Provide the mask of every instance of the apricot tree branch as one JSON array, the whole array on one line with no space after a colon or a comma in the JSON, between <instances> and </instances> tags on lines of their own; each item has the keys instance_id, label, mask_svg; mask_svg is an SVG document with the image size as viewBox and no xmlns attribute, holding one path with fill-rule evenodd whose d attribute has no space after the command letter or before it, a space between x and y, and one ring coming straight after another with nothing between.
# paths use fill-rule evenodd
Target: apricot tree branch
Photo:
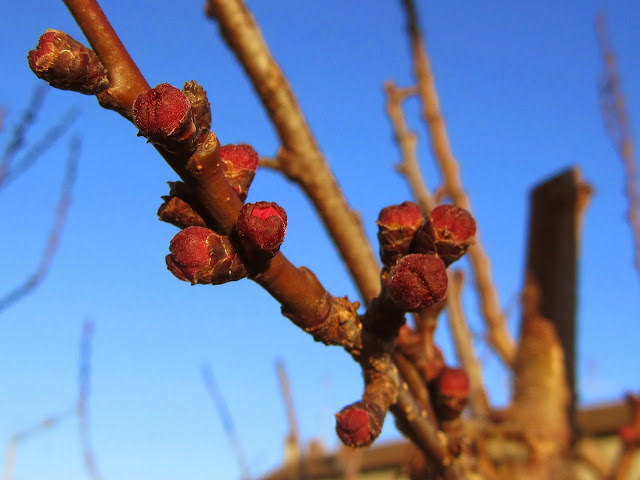
<instances>
[{"instance_id":1,"label":"apricot tree branch","mask_svg":"<svg viewBox=\"0 0 640 480\"><path fill-rule=\"evenodd\" d=\"M418 25L417 14L412 0L402 0L406 13L419 95L422 102L422 114L428 129L434 155L440 167L447 192L455 204L470 212L472 211L469 199L463 189L459 171L459 165L451 150L444 120L440 112L439 103L435 82L421 32ZM507 366L512 366L515 356L515 345L506 325L506 320L500 306L497 291L491 277L490 262L481 244L479 236L477 233L475 243L469 249L469 259L473 268L475 284L480 302L480 307L488 329L488 339L496 352Z\"/></svg>"},{"instance_id":2,"label":"apricot tree branch","mask_svg":"<svg viewBox=\"0 0 640 480\"><path fill-rule=\"evenodd\" d=\"M629 203L627 217L631 230L634 248L636 270L640 273L640 196L638 192L637 180L638 172L637 163L629 119L625 104L625 99L621 88L619 75L616 68L615 56L608 38L605 15L601 13L596 16L595 24L598 43L600 48L604 67L604 71L600 88L600 103L602 115L606 129L616 151L622 160L625 172L627 198Z\"/></svg>"},{"instance_id":3,"label":"apricot tree branch","mask_svg":"<svg viewBox=\"0 0 640 480\"><path fill-rule=\"evenodd\" d=\"M137 96L148 90L149 86L112 27L96 0L63 0L95 52L108 70L109 88L105 91L99 94L99 100L102 106L106 108L114 109L127 118L131 119L131 108Z\"/></svg>"},{"instance_id":4,"label":"apricot tree branch","mask_svg":"<svg viewBox=\"0 0 640 480\"><path fill-rule=\"evenodd\" d=\"M280 169L292 180L298 183L311 200L335 243L363 298L367 302L379 293L379 265L358 216L348 204L320 149L300 108L293 92L282 71L272 56L252 15L242 0L208 0L206 13L217 21L222 35L250 78L279 135L282 147L278 156Z\"/></svg>"},{"instance_id":5,"label":"apricot tree branch","mask_svg":"<svg viewBox=\"0 0 640 480\"><path fill-rule=\"evenodd\" d=\"M88 476L93 480L102 480L102 476L98 468L94 451L91 441L89 407L90 393L92 345L94 326L93 321L87 319L84 323L80 345L79 378L78 377L79 385L76 406L76 410L78 418L79 436L82 449L82 453Z\"/></svg>"}]
</instances>

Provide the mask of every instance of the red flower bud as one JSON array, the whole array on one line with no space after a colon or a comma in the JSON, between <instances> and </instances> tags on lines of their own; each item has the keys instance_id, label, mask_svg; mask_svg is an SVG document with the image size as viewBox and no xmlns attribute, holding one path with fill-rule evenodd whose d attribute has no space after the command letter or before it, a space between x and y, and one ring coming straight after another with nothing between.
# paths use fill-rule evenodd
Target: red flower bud
<instances>
[{"instance_id":1,"label":"red flower bud","mask_svg":"<svg viewBox=\"0 0 640 480\"><path fill-rule=\"evenodd\" d=\"M287 224L287 216L284 210L275 203L262 201L252 204L245 204L242 209L237 219L235 228L240 242L249 256L269 257L273 257L278 251L284 240Z\"/></svg>"},{"instance_id":2,"label":"red flower bud","mask_svg":"<svg viewBox=\"0 0 640 480\"><path fill-rule=\"evenodd\" d=\"M380 248L380 257L384 265L389 266L393 265L398 259L408 253L416 231L422 224L423 220L422 213L418 205L412 202L406 201L399 205L395 205L383 208L380 213L377 221L378 229L378 237Z\"/></svg>"},{"instance_id":3,"label":"red flower bud","mask_svg":"<svg viewBox=\"0 0 640 480\"><path fill-rule=\"evenodd\" d=\"M230 185L240 199L244 201L247 196L248 190L255 175L258 164L258 153L249 145L244 144L234 145L229 144L221 147L220 154L222 170Z\"/></svg>"},{"instance_id":4,"label":"red flower bud","mask_svg":"<svg viewBox=\"0 0 640 480\"><path fill-rule=\"evenodd\" d=\"M153 143L158 145L171 152L191 152L195 149L198 138L198 132L194 120L189 100L186 94L173 86L163 83L138 96L133 105L132 117L133 122L140 131L140 135L146 137Z\"/></svg>"},{"instance_id":5,"label":"red flower bud","mask_svg":"<svg viewBox=\"0 0 640 480\"><path fill-rule=\"evenodd\" d=\"M37 77L46 81L53 87L64 90L70 90L85 94L97 94L109 87L108 72L97 55L92 51L62 31L48 29L40 38L36 48L28 53L28 64Z\"/></svg>"},{"instance_id":6,"label":"red flower bud","mask_svg":"<svg viewBox=\"0 0 640 480\"><path fill-rule=\"evenodd\" d=\"M423 226L416 234L416 246L415 251L421 253L437 253L443 260L447 266L463 256L472 242L476 232L476 225L475 221L469 212L454 205L439 205L430 212Z\"/></svg>"},{"instance_id":7,"label":"red flower bud","mask_svg":"<svg viewBox=\"0 0 640 480\"><path fill-rule=\"evenodd\" d=\"M384 413L375 405L361 401L344 407L336 416L336 432L341 441L346 445L350 447L364 447L370 445L377 438L381 431L384 418Z\"/></svg>"},{"instance_id":8,"label":"red flower bud","mask_svg":"<svg viewBox=\"0 0 640 480\"><path fill-rule=\"evenodd\" d=\"M204 227L192 226L180 231L170 242L170 254L166 258L167 268L180 280L203 284L220 284L237 280L246 276L246 270L228 238Z\"/></svg>"},{"instance_id":9,"label":"red flower bud","mask_svg":"<svg viewBox=\"0 0 640 480\"><path fill-rule=\"evenodd\" d=\"M434 407L439 418L443 420L451 420L457 418L465 408L469 395L470 385L468 376L463 368L444 367L440 373L433 381L431 385L434 397Z\"/></svg>"},{"instance_id":10,"label":"red flower bud","mask_svg":"<svg viewBox=\"0 0 640 480\"><path fill-rule=\"evenodd\" d=\"M390 272L386 284L387 295L396 307L404 311L415 312L425 308L444 298L447 287L447 276L444 263L441 259L433 255L415 254L409 254L400 259Z\"/></svg>"}]
</instances>

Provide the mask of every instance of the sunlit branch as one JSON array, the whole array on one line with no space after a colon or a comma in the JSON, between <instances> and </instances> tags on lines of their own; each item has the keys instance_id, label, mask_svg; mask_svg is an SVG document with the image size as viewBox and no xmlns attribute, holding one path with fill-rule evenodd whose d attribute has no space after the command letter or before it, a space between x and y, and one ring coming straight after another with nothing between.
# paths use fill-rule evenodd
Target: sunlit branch
<instances>
[{"instance_id":1,"label":"sunlit branch","mask_svg":"<svg viewBox=\"0 0 640 480\"><path fill-rule=\"evenodd\" d=\"M640 275L640 199L637 182L638 174L637 160L635 156L635 150L625 98L621 88L620 78L616 66L615 55L609 41L604 14L598 14L595 23L597 37L601 52L604 68L600 90L600 103L602 115L606 129L615 149L623 163L625 174L627 199L629 203L627 217L631 230L634 247L635 263L636 269Z\"/></svg>"},{"instance_id":2,"label":"sunlit branch","mask_svg":"<svg viewBox=\"0 0 640 480\"><path fill-rule=\"evenodd\" d=\"M428 129L433 151L440 168L448 194L456 205L472 213L470 201L462 186L458 163L451 150L444 120L441 114L435 82L421 32L418 25L417 14L412 0L403 0L408 20L408 28L414 61L416 79L423 110L423 117ZM488 339L496 352L507 366L512 365L515 357L515 343L507 328L506 321L499 302L497 291L491 277L490 262L483 248L478 234L476 232L475 243L469 248L468 255L473 268L475 284L480 302L480 307L488 329Z\"/></svg>"}]
</instances>

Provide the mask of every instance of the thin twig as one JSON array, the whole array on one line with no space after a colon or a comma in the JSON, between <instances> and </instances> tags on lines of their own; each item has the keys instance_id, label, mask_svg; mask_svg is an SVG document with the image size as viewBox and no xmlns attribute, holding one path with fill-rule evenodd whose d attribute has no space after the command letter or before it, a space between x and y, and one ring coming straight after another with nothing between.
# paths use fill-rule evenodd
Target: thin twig
<instances>
[{"instance_id":1,"label":"thin twig","mask_svg":"<svg viewBox=\"0 0 640 480\"><path fill-rule=\"evenodd\" d=\"M50 128L46 131L44 135L23 154L20 159L16 161L14 167L8 171L4 179L4 183L0 183L0 189L7 186L16 180L33 166L39 158L41 158L56 142L56 141L64 136L78 117L80 112L77 108L71 108Z\"/></svg>"},{"instance_id":2,"label":"thin twig","mask_svg":"<svg viewBox=\"0 0 640 480\"><path fill-rule=\"evenodd\" d=\"M210 367L207 363L201 366L201 373L206 389L215 405L222 424L230 443L238 465L243 480L250 480L250 476L248 466L246 462L244 452L241 444L230 412L226 402L216 382Z\"/></svg>"},{"instance_id":3,"label":"thin twig","mask_svg":"<svg viewBox=\"0 0 640 480\"><path fill-rule=\"evenodd\" d=\"M35 289L43 280L49 271L54 257L57 251L59 242L67 216L68 209L71 203L71 195L77 172L77 166L80 155L80 139L74 136L70 141L68 157L60 195L53 224L49 234L45 249L38 265L35 271L27 280L4 296L0 298L0 313Z\"/></svg>"},{"instance_id":4,"label":"thin twig","mask_svg":"<svg viewBox=\"0 0 640 480\"><path fill-rule=\"evenodd\" d=\"M17 454L18 448L23 442L37 435L55 427L64 421L75 416L75 409L68 409L61 412L46 417L34 425L21 430L13 434L10 438L5 449L5 453L2 471L1 480L13 480L14 476L15 462Z\"/></svg>"},{"instance_id":5,"label":"thin twig","mask_svg":"<svg viewBox=\"0 0 640 480\"><path fill-rule=\"evenodd\" d=\"M482 368L475 353L472 336L468 325L466 321L462 304L462 290L464 279L464 274L460 269L449 273L449 280L447 294L448 324L454 341L457 358L469 377L470 384L469 407L474 417L487 417L489 410L488 398L484 385Z\"/></svg>"},{"instance_id":6,"label":"thin twig","mask_svg":"<svg viewBox=\"0 0 640 480\"><path fill-rule=\"evenodd\" d=\"M79 434L85 466L89 477L93 480L100 480L103 478L98 468L94 451L91 442L89 407L91 374L92 343L94 328L94 324L90 319L84 322L80 348L79 377L79 384L76 408L79 425Z\"/></svg>"},{"instance_id":7,"label":"thin twig","mask_svg":"<svg viewBox=\"0 0 640 480\"><path fill-rule=\"evenodd\" d=\"M412 0L403 0L408 20L408 27L411 43L418 89L423 109L423 117L428 129L434 155L440 167L447 192L455 204L471 212L470 201L462 186L459 170L459 164L452 153L444 120L440 112L438 96L425 45L418 23L416 11ZM502 360L508 366L512 366L515 356L515 343L507 328L505 317L501 309L496 288L491 278L490 263L477 234L474 245L471 246L467 254L473 269L475 284L480 302L480 307L488 329L488 340Z\"/></svg>"},{"instance_id":8,"label":"thin twig","mask_svg":"<svg viewBox=\"0 0 640 480\"><path fill-rule=\"evenodd\" d=\"M42 84L33 93L30 103L26 110L24 111L21 119L15 128L11 139L5 149L0 160L0 187L3 183L10 170L11 164L17 153L23 146L29 129L35 121L40 110L41 110L44 98L49 89L48 85Z\"/></svg>"},{"instance_id":9,"label":"thin twig","mask_svg":"<svg viewBox=\"0 0 640 480\"><path fill-rule=\"evenodd\" d=\"M449 274L449 283L446 301L449 325L453 337L458 359L470 378L470 407L475 416L485 416L488 412L488 403L484 385L481 365L476 356L471 333L465 318L461 303L461 283L459 279L459 275ZM415 135L408 129L401 103L412 91L407 89L399 89L391 82L386 82L385 87L387 94L387 111L393 127L396 140L401 150L402 159L398 167L399 171L405 176L420 207L426 213L433 208L435 202L424 180L417 161ZM428 343L433 341L433 332L425 339Z\"/></svg>"},{"instance_id":10,"label":"thin twig","mask_svg":"<svg viewBox=\"0 0 640 480\"><path fill-rule=\"evenodd\" d=\"M622 160L625 173L626 191L629 205L627 215L633 239L636 271L640 274L640 199L637 182L638 171L637 162L629 118L626 108L626 103L615 61L615 55L609 41L605 15L601 13L596 16L595 23L596 32L604 66L604 71L600 88L600 106L606 130L618 155Z\"/></svg>"}]
</instances>

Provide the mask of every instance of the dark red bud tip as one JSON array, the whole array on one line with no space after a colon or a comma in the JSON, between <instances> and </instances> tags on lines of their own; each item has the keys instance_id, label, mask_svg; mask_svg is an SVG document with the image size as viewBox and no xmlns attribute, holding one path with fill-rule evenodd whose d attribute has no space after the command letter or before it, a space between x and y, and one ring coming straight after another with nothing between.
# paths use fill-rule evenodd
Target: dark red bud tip
<instances>
[{"instance_id":1,"label":"dark red bud tip","mask_svg":"<svg viewBox=\"0 0 640 480\"><path fill-rule=\"evenodd\" d=\"M423 222L422 213L419 206L412 202L406 201L401 204L386 207L381 210L377 222L379 226L387 228L417 227Z\"/></svg>"},{"instance_id":2,"label":"dark red bud tip","mask_svg":"<svg viewBox=\"0 0 640 480\"><path fill-rule=\"evenodd\" d=\"M161 84L139 96L134 102L132 116L133 122L140 131L140 134L154 143L158 144L170 151L189 151L195 148L198 136L188 97L184 92L168 84Z\"/></svg>"},{"instance_id":3,"label":"dark red bud tip","mask_svg":"<svg viewBox=\"0 0 640 480\"><path fill-rule=\"evenodd\" d=\"M411 312L419 311L443 299L446 293L447 285L447 276L444 262L439 258L433 255L417 254L412 254L402 257L390 272L386 284L387 294L391 301L401 310Z\"/></svg>"},{"instance_id":4,"label":"dark red bud tip","mask_svg":"<svg viewBox=\"0 0 640 480\"><path fill-rule=\"evenodd\" d=\"M470 385L468 376L464 369L457 367L447 367L449 366L443 368L437 378L437 384L440 394L448 396L468 397Z\"/></svg>"},{"instance_id":5,"label":"dark red bud tip","mask_svg":"<svg viewBox=\"0 0 640 480\"><path fill-rule=\"evenodd\" d=\"M223 172L229 183L241 200L245 200L249 188L253 180L258 164L258 153L249 145L244 144L234 145L223 145L220 150L221 163Z\"/></svg>"},{"instance_id":6,"label":"dark red bud tip","mask_svg":"<svg viewBox=\"0 0 640 480\"><path fill-rule=\"evenodd\" d=\"M174 236L170 243L170 254L166 258L168 269L179 279L196 283L208 267L210 262L210 253L209 238L216 233L207 228L196 226L191 226L182 230Z\"/></svg>"},{"instance_id":7,"label":"dark red bud tip","mask_svg":"<svg viewBox=\"0 0 640 480\"><path fill-rule=\"evenodd\" d=\"M336 432L341 441L347 446L352 447L365 447L370 445L376 439L380 432L382 423L375 407L364 402L360 401L345 407L336 416Z\"/></svg>"},{"instance_id":8,"label":"dark red bud tip","mask_svg":"<svg viewBox=\"0 0 640 480\"><path fill-rule=\"evenodd\" d=\"M236 224L236 230L240 241L249 255L273 256L276 254L284 240L287 224L287 219L286 212L279 206L276 203L263 201L252 204L245 204L242 209L238 217Z\"/></svg>"},{"instance_id":9,"label":"dark red bud tip","mask_svg":"<svg viewBox=\"0 0 640 480\"><path fill-rule=\"evenodd\" d=\"M196 226L191 226L184 229L173 238L170 244L170 255L166 256L167 267L177 278L196 284L221 284L241 279L247 275L246 269L228 237L219 234L207 228Z\"/></svg>"},{"instance_id":10,"label":"dark red bud tip","mask_svg":"<svg viewBox=\"0 0 640 480\"><path fill-rule=\"evenodd\" d=\"M85 94L98 94L109 87L108 73L97 54L63 32L56 30L48 30L40 37L36 48L28 53L28 64L37 77L46 81L55 88L74 91Z\"/></svg>"},{"instance_id":11,"label":"dark red bud tip","mask_svg":"<svg viewBox=\"0 0 640 480\"><path fill-rule=\"evenodd\" d=\"M476 231L476 222L469 212L454 205L439 205L430 212L424 225L418 233L416 250L420 252L436 252L443 260L448 265L462 257L473 241Z\"/></svg>"},{"instance_id":12,"label":"dark red bud tip","mask_svg":"<svg viewBox=\"0 0 640 480\"><path fill-rule=\"evenodd\" d=\"M409 252L415 233L420 227L423 221L422 213L418 205L412 202L406 201L399 205L395 205L383 208L380 213L377 221L378 229L378 237L380 248L380 257L383 263L387 266L391 266L401 257L405 255Z\"/></svg>"},{"instance_id":13,"label":"dark red bud tip","mask_svg":"<svg viewBox=\"0 0 640 480\"><path fill-rule=\"evenodd\" d=\"M436 239L449 240L454 243L463 244L469 244L475 235L476 231L476 222L470 213L466 210L453 205L439 205L432 210L429 215L429 219L436 235Z\"/></svg>"},{"instance_id":14,"label":"dark red bud tip","mask_svg":"<svg viewBox=\"0 0 640 480\"><path fill-rule=\"evenodd\" d=\"M433 382L433 386L435 397L435 402L434 406L439 417L445 420L450 420L458 417L465 407L469 396L470 386L469 378L464 369L451 367L444 367Z\"/></svg>"}]
</instances>

